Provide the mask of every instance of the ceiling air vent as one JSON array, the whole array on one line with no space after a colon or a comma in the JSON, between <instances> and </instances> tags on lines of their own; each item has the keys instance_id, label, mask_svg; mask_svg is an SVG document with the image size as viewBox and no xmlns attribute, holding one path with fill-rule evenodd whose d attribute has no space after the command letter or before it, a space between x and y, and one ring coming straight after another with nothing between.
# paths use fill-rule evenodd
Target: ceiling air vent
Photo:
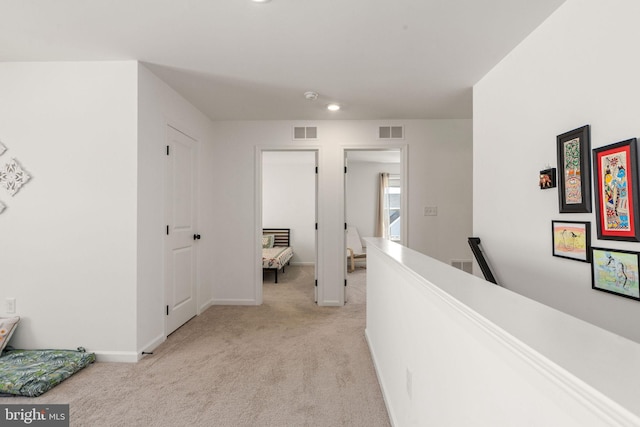
<instances>
[{"instance_id":1,"label":"ceiling air vent","mask_svg":"<svg viewBox=\"0 0 640 427\"><path fill-rule=\"evenodd\" d=\"M317 139L317 127L294 127L293 138L295 140L307 140L311 139L313 140Z\"/></svg>"},{"instance_id":2,"label":"ceiling air vent","mask_svg":"<svg viewBox=\"0 0 640 427\"><path fill-rule=\"evenodd\" d=\"M379 139L404 139L404 131L403 126L380 126L379 129Z\"/></svg>"},{"instance_id":3,"label":"ceiling air vent","mask_svg":"<svg viewBox=\"0 0 640 427\"><path fill-rule=\"evenodd\" d=\"M472 261L470 260L452 260L451 263L452 266L468 273L472 273Z\"/></svg>"}]
</instances>

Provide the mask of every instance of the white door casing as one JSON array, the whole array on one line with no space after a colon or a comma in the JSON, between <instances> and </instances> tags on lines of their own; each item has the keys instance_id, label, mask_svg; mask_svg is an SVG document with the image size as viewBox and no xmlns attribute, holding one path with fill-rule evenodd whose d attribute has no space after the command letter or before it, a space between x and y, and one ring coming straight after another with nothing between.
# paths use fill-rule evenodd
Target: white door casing
<instances>
[{"instance_id":1,"label":"white door casing","mask_svg":"<svg viewBox=\"0 0 640 427\"><path fill-rule=\"evenodd\" d=\"M199 237L197 233L196 196L196 156L197 142L186 134L170 126L167 126L167 151L165 177L165 215L166 221L165 252L165 311L166 315L165 334L170 334L197 314L196 281L196 247Z\"/></svg>"}]
</instances>

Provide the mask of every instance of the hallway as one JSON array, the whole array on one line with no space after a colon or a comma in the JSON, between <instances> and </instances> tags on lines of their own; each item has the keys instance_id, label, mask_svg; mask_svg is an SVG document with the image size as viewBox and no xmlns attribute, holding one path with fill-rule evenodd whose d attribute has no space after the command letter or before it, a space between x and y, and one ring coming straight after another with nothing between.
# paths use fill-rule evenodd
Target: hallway
<instances>
[{"instance_id":1,"label":"hallway","mask_svg":"<svg viewBox=\"0 0 640 427\"><path fill-rule=\"evenodd\" d=\"M73 426L254 426L389 426L388 418L364 335L365 317L365 269L358 269L349 276L349 303L342 308L319 307L313 303L313 267L289 266L276 285L267 281L264 286L264 304L260 306L214 306L173 333L168 340L137 364L95 363L38 398L0 398L0 403L69 403Z\"/></svg>"}]
</instances>

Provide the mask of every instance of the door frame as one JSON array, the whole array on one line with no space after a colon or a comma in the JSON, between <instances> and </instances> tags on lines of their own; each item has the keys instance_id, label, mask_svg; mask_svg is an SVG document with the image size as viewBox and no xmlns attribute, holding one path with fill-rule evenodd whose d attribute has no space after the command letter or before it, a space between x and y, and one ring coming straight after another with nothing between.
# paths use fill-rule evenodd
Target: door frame
<instances>
[{"instance_id":1,"label":"door frame","mask_svg":"<svg viewBox=\"0 0 640 427\"><path fill-rule=\"evenodd\" d=\"M315 207L316 223L320 222L319 215L320 211L319 206L319 175L322 170L320 163L321 157L321 151L320 146L312 145L306 145L302 147L298 145L290 145L268 146L255 146L255 180L254 223L254 234L255 238L254 245L256 263L254 273L254 298L256 306L263 304L263 287L262 252L262 215L263 198L262 189L263 183L262 156L263 152L311 152L315 153L316 166L318 170L315 177ZM322 282L320 273L322 260L320 254L321 243L320 234L316 228L315 237L315 278L317 285L315 288L315 302L317 302L317 298Z\"/></svg>"}]
</instances>

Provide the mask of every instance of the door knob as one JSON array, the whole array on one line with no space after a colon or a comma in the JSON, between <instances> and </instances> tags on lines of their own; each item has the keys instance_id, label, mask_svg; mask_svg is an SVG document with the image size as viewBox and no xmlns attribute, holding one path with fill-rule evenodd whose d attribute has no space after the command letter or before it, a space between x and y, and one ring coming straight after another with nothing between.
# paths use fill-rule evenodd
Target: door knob
<instances>
[{"instance_id":1,"label":"door knob","mask_svg":"<svg viewBox=\"0 0 640 427\"><path fill-rule=\"evenodd\" d=\"M201 238L200 234L194 234L193 237L194 240L199 240Z\"/></svg>"}]
</instances>

